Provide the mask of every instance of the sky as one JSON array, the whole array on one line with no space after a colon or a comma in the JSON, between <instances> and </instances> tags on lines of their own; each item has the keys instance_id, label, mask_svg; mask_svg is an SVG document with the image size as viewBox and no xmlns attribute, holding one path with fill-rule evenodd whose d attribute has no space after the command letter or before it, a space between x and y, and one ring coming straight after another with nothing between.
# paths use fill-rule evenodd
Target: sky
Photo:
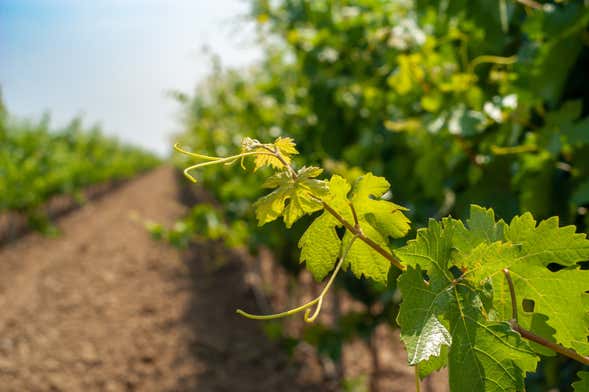
<instances>
[{"instance_id":1,"label":"sky","mask_svg":"<svg viewBox=\"0 0 589 392\"><path fill-rule=\"evenodd\" d=\"M261 51L255 44L253 26L242 19L249 7L245 0L0 0L0 86L4 102L12 115L21 118L40 118L43 113L50 112L53 127L65 126L76 115L81 115L86 125L101 124L104 131L162 154L169 153L171 144L170 135L182 129L180 121L180 105L170 98L169 91L177 90L191 94L198 82L211 70L211 57L203 52L204 45L219 56L223 65L233 67L246 66L261 58Z\"/></svg>"}]
</instances>

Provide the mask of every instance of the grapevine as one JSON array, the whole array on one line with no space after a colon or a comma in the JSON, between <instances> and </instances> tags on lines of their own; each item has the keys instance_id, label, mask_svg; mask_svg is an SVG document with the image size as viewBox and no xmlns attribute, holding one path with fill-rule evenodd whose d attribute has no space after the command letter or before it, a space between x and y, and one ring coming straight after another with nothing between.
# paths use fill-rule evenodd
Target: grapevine
<instances>
[{"instance_id":1,"label":"grapevine","mask_svg":"<svg viewBox=\"0 0 589 392\"><path fill-rule=\"evenodd\" d=\"M418 229L416 238L395 249L391 247L390 239L406 237L411 223L404 213L408 209L383 198L391 186L385 179L367 172L352 184L337 174L328 179L318 179L324 170L313 166L296 169L292 162L292 155L298 154L293 138L278 137L272 144L245 137L239 153L226 157L214 157L191 152L176 144L176 151L204 161L185 168L184 173L194 183L193 170L212 165L240 163L245 170L245 158L253 158L253 168L271 167L274 172L263 185L273 191L254 202L258 224L263 225L281 217L288 229L302 216L319 213L299 240L300 259L317 281L329 279L318 297L296 308L270 315L256 315L237 309L238 314L253 319L264 320L284 317L303 312L305 321L313 322L320 313L323 300L339 271L349 268L358 279L367 278L386 285L390 267L403 271L397 281L403 298L397 321L401 328L401 338L408 352L409 363L422 378L443 367L448 367L450 388L454 391L491 391L524 390L525 373L535 371L541 355L550 355L556 352L589 366L589 271L581 269L580 263L589 259L589 241L572 226L559 227L557 217L538 222L528 212L509 221L496 220L493 210L472 205L469 220L464 222L449 217L430 221L427 228ZM579 372L580 381L573 384L575 391L586 391L588 372ZM345 228L344 235L338 234L337 228Z\"/></svg>"}]
</instances>

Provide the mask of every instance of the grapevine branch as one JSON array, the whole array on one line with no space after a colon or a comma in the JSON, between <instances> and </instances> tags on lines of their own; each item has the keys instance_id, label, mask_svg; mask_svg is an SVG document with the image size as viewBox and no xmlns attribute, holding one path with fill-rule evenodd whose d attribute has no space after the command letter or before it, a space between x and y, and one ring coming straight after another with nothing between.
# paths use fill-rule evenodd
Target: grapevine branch
<instances>
[{"instance_id":1,"label":"grapevine branch","mask_svg":"<svg viewBox=\"0 0 589 392\"><path fill-rule=\"evenodd\" d=\"M524 338L546 347L556 352L586 365L589 365L589 357L581 355L573 350L552 342L525 329L519 325L518 318L517 301L513 282L509 271L506 267L503 272L509 287L512 307L512 318L509 322L513 330L519 333Z\"/></svg>"},{"instance_id":2,"label":"grapevine branch","mask_svg":"<svg viewBox=\"0 0 589 392\"><path fill-rule=\"evenodd\" d=\"M406 268L395 256L383 248L378 244L364 234L361 229L356 227L346 220L326 202L322 200L322 204L325 210L338 220L342 225L361 240L391 262L392 265L401 270L405 270Z\"/></svg>"},{"instance_id":3,"label":"grapevine branch","mask_svg":"<svg viewBox=\"0 0 589 392\"><path fill-rule=\"evenodd\" d=\"M256 142L247 147L249 151L228 157L214 157L196 153L185 150L179 144L173 145L176 150L186 155L207 161L189 167L184 170L185 176L195 183L196 180L189 172L195 169L206 166L222 163L231 164L247 156L260 155L268 155L277 158L288 171L294 181L298 177L297 173L293 166L284 158L279 150L276 146ZM315 195L311 195L317 202L321 203L325 210L335 218L347 229L358 238L384 257L391 262L391 264L400 270L405 270L406 268L393 254L385 249L365 235L359 225L355 209L351 206L355 221L355 224L350 223L326 202ZM258 147L266 151L255 151Z\"/></svg>"},{"instance_id":4,"label":"grapevine branch","mask_svg":"<svg viewBox=\"0 0 589 392\"><path fill-rule=\"evenodd\" d=\"M326 202L318 198L314 198L321 202L324 209L340 222L347 229L353 234L384 257L391 262L391 264L400 270L404 271L406 267L392 254L383 248L364 234L359 225L357 214L352 204L349 204L353 213L355 224L353 225L344 218ZM296 172L292 166L285 160L277 149L271 149L266 146L264 148L273 153L289 170L294 179L297 177Z\"/></svg>"}]
</instances>

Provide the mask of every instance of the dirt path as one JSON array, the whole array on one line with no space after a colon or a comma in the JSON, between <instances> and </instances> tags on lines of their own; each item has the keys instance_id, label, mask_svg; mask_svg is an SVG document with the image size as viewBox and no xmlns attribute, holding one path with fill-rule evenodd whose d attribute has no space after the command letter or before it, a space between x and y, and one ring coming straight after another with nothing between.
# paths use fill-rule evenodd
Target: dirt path
<instances>
[{"instance_id":1,"label":"dirt path","mask_svg":"<svg viewBox=\"0 0 589 392\"><path fill-rule=\"evenodd\" d=\"M210 271L202 263L187 263L186 259L208 261L215 249L207 246L195 248L191 257L151 240L143 227L134 216L170 224L186 210L180 203L174 172L169 168L161 168L123 186L104 198L90 204L60 220L59 226L63 233L57 240L30 235L0 251L0 391L274 391L321 390L319 386L297 382L299 369L266 340L255 324L236 317L233 310L236 302L252 301L243 297L246 292L238 262L230 260L222 270Z\"/></svg>"}]
</instances>

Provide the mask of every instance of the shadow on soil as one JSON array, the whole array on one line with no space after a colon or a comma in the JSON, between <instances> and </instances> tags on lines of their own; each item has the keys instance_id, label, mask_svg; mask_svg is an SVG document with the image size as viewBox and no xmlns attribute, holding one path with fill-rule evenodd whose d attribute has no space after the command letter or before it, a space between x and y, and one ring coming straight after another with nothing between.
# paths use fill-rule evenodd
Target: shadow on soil
<instances>
[{"instance_id":1,"label":"shadow on soil","mask_svg":"<svg viewBox=\"0 0 589 392\"><path fill-rule=\"evenodd\" d=\"M191 374L186 374L179 381L175 391L325 391L325 386L302 380L300 376L300 365L287 355L280 347L269 341L262 331L260 322L244 319L234 313L237 307L256 309L254 295L245 282L245 262L243 256L236 252L226 249L221 243L208 241L195 244L184 253L183 259L189 271L189 276L185 277L191 296L190 303L184 314L182 322L187 326L188 333L187 340L190 353L189 358L194 361ZM184 186L180 185L179 198L188 208L198 202L213 202L207 195ZM185 180L181 177L180 184Z\"/></svg>"}]
</instances>

